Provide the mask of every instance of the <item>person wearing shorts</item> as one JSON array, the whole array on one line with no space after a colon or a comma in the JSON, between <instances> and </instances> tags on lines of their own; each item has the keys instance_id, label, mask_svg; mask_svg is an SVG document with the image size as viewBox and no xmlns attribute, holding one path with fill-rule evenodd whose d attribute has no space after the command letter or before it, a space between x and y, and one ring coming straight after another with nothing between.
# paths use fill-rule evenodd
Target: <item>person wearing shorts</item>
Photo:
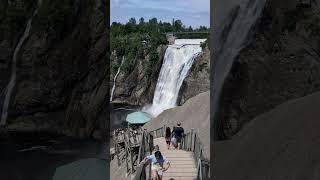
<instances>
[{"instance_id":1,"label":"person wearing shorts","mask_svg":"<svg viewBox=\"0 0 320 180\"><path fill-rule=\"evenodd\" d=\"M162 155L160 151L156 151L154 154L154 155L147 156L143 161L146 162L151 162L152 178L152 180L162 180L163 172L167 171L170 166L170 164L166 157ZM164 164L167 164L167 167L164 167Z\"/></svg>"}]
</instances>

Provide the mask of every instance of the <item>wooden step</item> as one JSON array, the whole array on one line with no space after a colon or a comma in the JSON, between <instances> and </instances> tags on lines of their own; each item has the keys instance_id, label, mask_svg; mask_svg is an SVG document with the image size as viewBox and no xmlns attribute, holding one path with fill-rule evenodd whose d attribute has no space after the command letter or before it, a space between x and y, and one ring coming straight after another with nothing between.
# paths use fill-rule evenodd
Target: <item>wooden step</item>
<instances>
[{"instance_id":1,"label":"wooden step","mask_svg":"<svg viewBox=\"0 0 320 180\"><path fill-rule=\"evenodd\" d=\"M196 168L174 168L170 167L165 173L190 173L188 172L192 173L196 173L196 171L197 173Z\"/></svg>"},{"instance_id":2,"label":"wooden step","mask_svg":"<svg viewBox=\"0 0 320 180\"><path fill-rule=\"evenodd\" d=\"M171 163L170 168L172 167L173 168L195 168L197 167L193 164L175 164Z\"/></svg>"},{"instance_id":3,"label":"wooden step","mask_svg":"<svg viewBox=\"0 0 320 180\"><path fill-rule=\"evenodd\" d=\"M195 163L193 156L193 152L188 152L190 151L172 149L168 150L164 138L157 138L155 139L154 140L154 145L158 145L161 152L170 162L171 166L168 170L168 171L164 172L163 176L163 180L195 180L197 176L197 171Z\"/></svg>"},{"instance_id":4,"label":"wooden step","mask_svg":"<svg viewBox=\"0 0 320 180\"><path fill-rule=\"evenodd\" d=\"M196 177L197 175L197 173L195 172L171 172L173 173L169 172L165 172L164 174L163 172L163 177Z\"/></svg>"},{"instance_id":5,"label":"wooden step","mask_svg":"<svg viewBox=\"0 0 320 180\"><path fill-rule=\"evenodd\" d=\"M175 166L186 165L194 165L195 166L194 162L188 161L172 161L170 162L171 166Z\"/></svg>"},{"instance_id":6,"label":"wooden step","mask_svg":"<svg viewBox=\"0 0 320 180\"><path fill-rule=\"evenodd\" d=\"M192 176L193 177L163 177L162 180L197 180L197 178Z\"/></svg>"}]
</instances>

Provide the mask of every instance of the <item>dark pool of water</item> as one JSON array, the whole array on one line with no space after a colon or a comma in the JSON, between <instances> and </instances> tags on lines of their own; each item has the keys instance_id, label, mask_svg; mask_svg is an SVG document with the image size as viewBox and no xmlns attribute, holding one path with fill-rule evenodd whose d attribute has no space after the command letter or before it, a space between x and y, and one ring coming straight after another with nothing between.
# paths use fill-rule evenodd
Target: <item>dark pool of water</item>
<instances>
[{"instance_id":1,"label":"dark pool of water","mask_svg":"<svg viewBox=\"0 0 320 180\"><path fill-rule=\"evenodd\" d=\"M107 160L107 155L108 153L106 145L94 139L78 139L50 133L36 132L9 132L4 133L0 133L0 180L52 180L56 168L80 159L91 158L97 158ZM107 174L107 167L106 172Z\"/></svg>"},{"instance_id":2,"label":"dark pool of water","mask_svg":"<svg viewBox=\"0 0 320 180\"><path fill-rule=\"evenodd\" d=\"M111 131L114 129L127 127L127 124L126 119L127 115L133 112L141 110L142 107L141 106L137 106L126 104L112 104L111 107L110 118L111 116Z\"/></svg>"}]
</instances>

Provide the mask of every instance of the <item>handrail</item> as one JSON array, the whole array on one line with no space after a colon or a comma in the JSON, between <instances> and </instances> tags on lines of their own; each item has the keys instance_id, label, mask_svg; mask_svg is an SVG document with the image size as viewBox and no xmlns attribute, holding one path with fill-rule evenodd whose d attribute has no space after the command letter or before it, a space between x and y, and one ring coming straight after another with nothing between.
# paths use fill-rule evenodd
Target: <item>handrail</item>
<instances>
[{"instance_id":1,"label":"handrail","mask_svg":"<svg viewBox=\"0 0 320 180\"><path fill-rule=\"evenodd\" d=\"M210 161L205 158L204 155L204 147L198 135L194 130L195 129L191 129L191 131L185 134L185 135L182 139L182 143L181 145L182 149L187 151L191 151L194 153L194 157L195 163L197 166L197 179L204 180L210 179ZM164 137L166 127L164 126L162 127L149 132L154 138Z\"/></svg>"},{"instance_id":2,"label":"handrail","mask_svg":"<svg viewBox=\"0 0 320 180\"><path fill-rule=\"evenodd\" d=\"M147 176L151 177L151 166L149 166L149 174L147 175L145 170L148 164L142 163L142 161L147 154L152 154L153 146L153 136L145 130L144 129L142 136L139 151L137 162L138 162L138 166L135 173L134 180L145 180Z\"/></svg>"},{"instance_id":3,"label":"handrail","mask_svg":"<svg viewBox=\"0 0 320 180\"><path fill-rule=\"evenodd\" d=\"M210 179L210 162L204 156L204 147L197 133L192 128L191 131L185 134L183 138L182 137L182 142L181 146L183 150L189 151L193 152L195 164L197 165L197 179L201 180L205 180ZM147 132L146 129L142 131L142 136L140 144L138 157L137 161L139 165L136 169L135 173L134 180L142 180L149 179L151 175L151 167L141 161L145 158L144 157L152 153L154 147L153 142L153 138L165 137L165 131L166 127L164 125L163 127ZM146 171L147 166L150 168Z\"/></svg>"},{"instance_id":4,"label":"handrail","mask_svg":"<svg viewBox=\"0 0 320 180\"><path fill-rule=\"evenodd\" d=\"M208 34L211 32L209 31L195 31L193 32L167 32L162 34Z\"/></svg>"}]
</instances>

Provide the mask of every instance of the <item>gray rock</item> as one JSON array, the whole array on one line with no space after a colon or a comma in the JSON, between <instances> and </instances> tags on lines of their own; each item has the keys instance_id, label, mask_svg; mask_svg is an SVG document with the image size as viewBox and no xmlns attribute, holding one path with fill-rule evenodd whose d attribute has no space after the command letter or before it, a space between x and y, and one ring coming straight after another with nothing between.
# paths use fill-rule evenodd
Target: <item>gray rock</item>
<instances>
[{"instance_id":1,"label":"gray rock","mask_svg":"<svg viewBox=\"0 0 320 180\"><path fill-rule=\"evenodd\" d=\"M254 41L240 52L238 59L227 79L224 87L222 101L223 122L227 126L228 122L232 120L237 119L239 127L235 128L228 136L233 134L246 123L258 115L267 111L282 103L292 99L302 97L320 90L320 70L319 41L320 37L319 33L320 26L317 22L320 17L316 12L320 9L294 7L289 9L282 9L278 6L273 6L270 3L265 9L263 15L257 24ZM275 8L281 16L274 16Z\"/></svg>"},{"instance_id":2,"label":"gray rock","mask_svg":"<svg viewBox=\"0 0 320 180\"><path fill-rule=\"evenodd\" d=\"M31 32L29 37L19 52L17 64L17 78L16 91L12 96L8 123L11 125L25 121L23 117L29 114L35 114L34 120L50 129L56 131L65 132L69 135L82 136L90 136L94 130L102 128L98 120L106 108L105 101L108 94L107 81L107 48L106 44L108 44L104 18L100 2L99 0L91 1L79 0L68 11L64 17L64 21L60 21L56 24L50 26L50 19L41 17L42 13L53 7L43 5L38 15L34 17ZM0 44L6 45L6 52L13 52L13 48L25 25L27 17L23 23L19 24L17 30L13 30L8 36L1 36L1 27L0 30ZM66 114L63 116L55 116L38 122L38 112L57 113ZM0 91L5 87L9 75L1 76L3 72L1 68ZM40 24L48 20L49 26L45 28ZM62 16L61 9L55 8L56 14ZM52 5L58 2L50 0L48 4ZM10 72L10 67L5 68L5 72ZM28 12L34 11L30 8ZM2 57L8 59L7 55Z\"/></svg>"}]
</instances>

